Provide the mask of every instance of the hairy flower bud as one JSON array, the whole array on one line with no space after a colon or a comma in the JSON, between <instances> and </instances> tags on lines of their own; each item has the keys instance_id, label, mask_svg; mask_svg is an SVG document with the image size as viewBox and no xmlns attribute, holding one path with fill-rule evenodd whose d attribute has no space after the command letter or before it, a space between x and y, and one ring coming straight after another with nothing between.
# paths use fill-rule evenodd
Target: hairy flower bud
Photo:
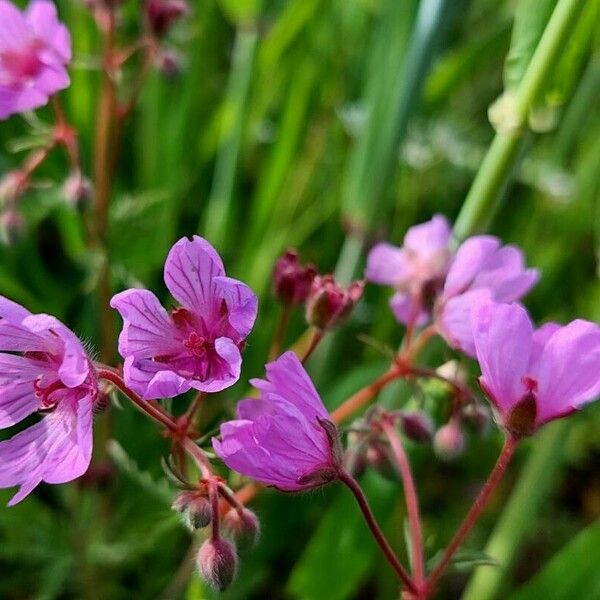
<instances>
[{"instance_id":1,"label":"hairy flower bud","mask_svg":"<svg viewBox=\"0 0 600 600\"><path fill-rule=\"evenodd\" d=\"M236 574L238 558L234 545L230 542L222 538L217 539L207 539L200 548L197 558L197 563L200 574L205 581L212 587L218 590L223 591L231 584Z\"/></svg>"},{"instance_id":2,"label":"hairy flower bud","mask_svg":"<svg viewBox=\"0 0 600 600\"><path fill-rule=\"evenodd\" d=\"M73 206L90 199L92 195L92 183L78 170L71 173L64 182L62 187L62 191L66 200Z\"/></svg>"},{"instance_id":3,"label":"hairy flower bud","mask_svg":"<svg viewBox=\"0 0 600 600\"><path fill-rule=\"evenodd\" d=\"M172 509L181 513L185 525L191 530L199 529L208 526L212 519L212 511L210 502L206 496L195 490L191 491L184 491L177 495L172 505Z\"/></svg>"},{"instance_id":4,"label":"hairy flower bud","mask_svg":"<svg viewBox=\"0 0 600 600\"><path fill-rule=\"evenodd\" d=\"M302 304L308 298L311 288L312 283L318 273L313 264L301 265L299 262L298 252L289 248L278 260L275 265L273 272L273 291L276 298L284 304L292 306Z\"/></svg>"},{"instance_id":5,"label":"hairy flower bud","mask_svg":"<svg viewBox=\"0 0 600 600\"><path fill-rule=\"evenodd\" d=\"M462 408L461 415L464 422L472 427L475 433L479 435L485 435L490 428L491 420L491 415L489 409L478 403L471 403Z\"/></svg>"},{"instance_id":6,"label":"hairy flower bud","mask_svg":"<svg viewBox=\"0 0 600 600\"><path fill-rule=\"evenodd\" d=\"M160 38L165 36L173 24L182 16L189 12L189 7L185 0L147 0L144 7L146 19L150 30L156 37Z\"/></svg>"},{"instance_id":7,"label":"hairy flower bud","mask_svg":"<svg viewBox=\"0 0 600 600\"><path fill-rule=\"evenodd\" d=\"M366 452L366 458L368 465L376 471L383 477L391 481L396 481L398 475L389 445L379 440L373 440L369 445Z\"/></svg>"},{"instance_id":8,"label":"hairy flower bud","mask_svg":"<svg viewBox=\"0 0 600 600\"><path fill-rule=\"evenodd\" d=\"M453 418L436 432L434 439L434 449L439 458L450 461L458 457L463 453L465 445L465 438L459 420Z\"/></svg>"},{"instance_id":9,"label":"hairy flower bud","mask_svg":"<svg viewBox=\"0 0 600 600\"><path fill-rule=\"evenodd\" d=\"M349 316L354 307L362 296L364 288L364 281L355 281L346 289L339 285L332 275L316 276L313 282L307 304L306 313L306 318L309 324L321 330L328 329L340 323Z\"/></svg>"},{"instance_id":10,"label":"hairy flower bud","mask_svg":"<svg viewBox=\"0 0 600 600\"><path fill-rule=\"evenodd\" d=\"M260 534L260 523L255 513L244 507L241 514L235 509L230 509L221 522L224 531L233 538L241 549L251 548L255 545Z\"/></svg>"},{"instance_id":11,"label":"hairy flower bud","mask_svg":"<svg viewBox=\"0 0 600 600\"><path fill-rule=\"evenodd\" d=\"M433 437L434 431L434 425L430 416L426 413L422 411L416 411L412 412L403 412L400 416L400 425L405 436L416 442L423 443L430 442Z\"/></svg>"}]
</instances>

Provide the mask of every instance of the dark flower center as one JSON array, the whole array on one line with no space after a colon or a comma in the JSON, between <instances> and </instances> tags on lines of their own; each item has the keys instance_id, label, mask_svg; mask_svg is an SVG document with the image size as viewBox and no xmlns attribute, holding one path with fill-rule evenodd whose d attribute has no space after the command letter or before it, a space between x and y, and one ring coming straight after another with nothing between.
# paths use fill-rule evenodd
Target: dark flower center
<instances>
[{"instance_id":1,"label":"dark flower center","mask_svg":"<svg viewBox=\"0 0 600 600\"><path fill-rule=\"evenodd\" d=\"M196 357L200 358L206 355L207 350L210 344L206 338L200 335L196 331L191 331L183 343L186 348Z\"/></svg>"},{"instance_id":2,"label":"dark flower center","mask_svg":"<svg viewBox=\"0 0 600 600\"><path fill-rule=\"evenodd\" d=\"M34 78L39 72L43 65L38 56L37 51L36 44L32 44L28 47L19 51L8 50L0 54L0 65L6 71L9 76L9 85L15 85L23 82L23 80L28 80Z\"/></svg>"}]
</instances>

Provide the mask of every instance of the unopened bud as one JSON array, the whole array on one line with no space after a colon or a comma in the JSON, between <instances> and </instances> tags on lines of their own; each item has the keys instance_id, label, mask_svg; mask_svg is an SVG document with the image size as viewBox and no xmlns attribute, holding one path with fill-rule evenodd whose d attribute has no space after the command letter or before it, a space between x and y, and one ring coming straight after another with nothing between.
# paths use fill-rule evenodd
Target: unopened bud
<instances>
[{"instance_id":1,"label":"unopened bud","mask_svg":"<svg viewBox=\"0 0 600 600\"><path fill-rule=\"evenodd\" d=\"M158 38L165 36L173 24L182 16L189 12L189 5L183 0L147 0L144 7L146 19L151 32Z\"/></svg>"},{"instance_id":2,"label":"unopened bud","mask_svg":"<svg viewBox=\"0 0 600 600\"><path fill-rule=\"evenodd\" d=\"M21 239L23 233L25 228L25 220L18 210L10 208L0 214L0 241L7 246L11 246Z\"/></svg>"},{"instance_id":3,"label":"unopened bud","mask_svg":"<svg viewBox=\"0 0 600 600\"><path fill-rule=\"evenodd\" d=\"M458 419L451 419L448 423L439 429L436 433L434 439L434 449L439 458L450 461L461 455L464 450L465 444L465 438Z\"/></svg>"},{"instance_id":4,"label":"unopened bud","mask_svg":"<svg viewBox=\"0 0 600 600\"><path fill-rule=\"evenodd\" d=\"M366 458L368 465L379 473L383 477L391 481L397 481L397 471L392 458L390 449L388 445L378 440L374 440L369 445L366 452Z\"/></svg>"},{"instance_id":5,"label":"unopened bud","mask_svg":"<svg viewBox=\"0 0 600 600\"><path fill-rule=\"evenodd\" d=\"M5 173L0 179L0 203L10 202L16 200L19 196L24 183L24 179L23 174L19 171L16 170Z\"/></svg>"},{"instance_id":6,"label":"unopened bud","mask_svg":"<svg viewBox=\"0 0 600 600\"><path fill-rule=\"evenodd\" d=\"M490 428L491 420L491 415L489 409L478 403L471 403L463 408L461 414L464 422L471 426L476 434L481 435L485 435Z\"/></svg>"},{"instance_id":7,"label":"unopened bud","mask_svg":"<svg viewBox=\"0 0 600 600\"><path fill-rule=\"evenodd\" d=\"M311 286L317 274L315 267L311 264L304 265L300 264L297 251L290 249L285 252L278 260L275 265L273 272L273 291L276 298L281 302L287 305L299 305L306 301L311 290Z\"/></svg>"},{"instance_id":8,"label":"unopened bud","mask_svg":"<svg viewBox=\"0 0 600 600\"><path fill-rule=\"evenodd\" d=\"M256 543L260 534L260 523L256 514L245 508L240 513L234 509L230 509L221 522L224 530L228 534L235 540L241 549L252 548Z\"/></svg>"},{"instance_id":9,"label":"unopened bud","mask_svg":"<svg viewBox=\"0 0 600 600\"><path fill-rule=\"evenodd\" d=\"M64 196L68 203L74 206L91 198L92 194L92 183L79 171L75 171L63 182L62 191Z\"/></svg>"},{"instance_id":10,"label":"unopened bud","mask_svg":"<svg viewBox=\"0 0 600 600\"><path fill-rule=\"evenodd\" d=\"M359 281L352 282L346 290L337 283L332 275L315 276L307 303L306 318L309 324L321 330L328 329L340 323L349 316L356 304L362 296L365 282Z\"/></svg>"},{"instance_id":11,"label":"unopened bud","mask_svg":"<svg viewBox=\"0 0 600 600\"><path fill-rule=\"evenodd\" d=\"M197 491L184 491L177 495L172 505L172 509L180 513L185 524L191 530L199 529L209 525L212 519L212 510L210 502L206 496Z\"/></svg>"},{"instance_id":12,"label":"unopened bud","mask_svg":"<svg viewBox=\"0 0 600 600\"><path fill-rule=\"evenodd\" d=\"M197 563L199 571L203 579L213 588L223 591L231 584L235 576L237 569L237 554L234 545L230 542L223 538L217 539L207 539L200 548L197 558Z\"/></svg>"},{"instance_id":13,"label":"unopened bud","mask_svg":"<svg viewBox=\"0 0 600 600\"><path fill-rule=\"evenodd\" d=\"M154 67L164 76L168 79L173 79L179 76L183 69L183 62L181 56L177 53L173 51L162 48L156 52L154 59Z\"/></svg>"},{"instance_id":14,"label":"unopened bud","mask_svg":"<svg viewBox=\"0 0 600 600\"><path fill-rule=\"evenodd\" d=\"M434 431L434 424L431 418L427 413L420 411L404 412L400 414L400 424L403 432L406 437L416 442L423 443L430 442L433 437Z\"/></svg>"}]
</instances>

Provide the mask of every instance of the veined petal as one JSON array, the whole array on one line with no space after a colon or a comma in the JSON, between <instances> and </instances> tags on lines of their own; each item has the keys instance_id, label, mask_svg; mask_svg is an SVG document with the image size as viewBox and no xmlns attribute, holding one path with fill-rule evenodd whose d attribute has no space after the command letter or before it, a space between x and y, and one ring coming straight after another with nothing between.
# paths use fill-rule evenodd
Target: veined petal
<instances>
[{"instance_id":1,"label":"veined petal","mask_svg":"<svg viewBox=\"0 0 600 600\"><path fill-rule=\"evenodd\" d=\"M533 326L525 309L517 304L504 304L484 303L474 310L473 321L473 331L475 348L482 374L482 382L485 388L492 396L491 400L495 403L499 411L505 414L522 399L525 389L522 380L528 366L532 348Z\"/></svg>"},{"instance_id":2,"label":"veined petal","mask_svg":"<svg viewBox=\"0 0 600 600\"><path fill-rule=\"evenodd\" d=\"M124 361L124 380L128 386L146 400L166 398L172 398L191 390L191 381L179 375L168 368L168 364L157 363L148 359L138 359L129 355Z\"/></svg>"},{"instance_id":3,"label":"veined petal","mask_svg":"<svg viewBox=\"0 0 600 600\"><path fill-rule=\"evenodd\" d=\"M139 358L148 358L168 354L179 350L176 340L177 336L177 331L169 315L152 292L142 289L129 289L115 295L111 300L110 305L120 313L124 321L124 325L119 338L119 353L123 356L133 355Z\"/></svg>"},{"instance_id":4,"label":"veined petal","mask_svg":"<svg viewBox=\"0 0 600 600\"><path fill-rule=\"evenodd\" d=\"M252 329L257 316L258 308L258 300L256 296L249 286L235 279L223 276L214 277L215 291L215 295L225 301L228 313L227 316L230 326L239 334L239 341L246 338Z\"/></svg>"},{"instance_id":5,"label":"veined petal","mask_svg":"<svg viewBox=\"0 0 600 600\"><path fill-rule=\"evenodd\" d=\"M171 249L166 260L164 270L164 280L171 294L182 306L203 315L212 309L214 289L213 282L214 277L225 275L224 267L221 259L215 249L205 240L198 236L194 236L192 240L185 238L180 239Z\"/></svg>"},{"instance_id":6,"label":"veined petal","mask_svg":"<svg viewBox=\"0 0 600 600\"><path fill-rule=\"evenodd\" d=\"M250 383L262 391L275 393L295 405L304 415L317 415L323 418L329 418L328 413L314 385L296 354L291 351L287 351L276 360L266 365L267 381L259 379L251 379Z\"/></svg>"},{"instance_id":7,"label":"veined petal","mask_svg":"<svg viewBox=\"0 0 600 600\"><path fill-rule=\"evenodd\" d=\"M0 319L6 319L9 323L19 324L28 316L32 313L22 306L15 302L10 300L4 296L0 296Z\"/></svg>"},{"instance_id":8,"label":"veined petal","mask_svg":"<svg viewBox=\"0 0 600 600\"><path fill-rule=\"evenodd\" d=\"M231 339L224 337L220 337L215 340L214 344L216 353L219 357L212 360L212 364L210 365L209 376L205 381L193 380L190 384L197 390L209 393L214 393L220 391L229 387L236 383L240 377L242 358L238 347Z\"/></svg>"}]
</instances>

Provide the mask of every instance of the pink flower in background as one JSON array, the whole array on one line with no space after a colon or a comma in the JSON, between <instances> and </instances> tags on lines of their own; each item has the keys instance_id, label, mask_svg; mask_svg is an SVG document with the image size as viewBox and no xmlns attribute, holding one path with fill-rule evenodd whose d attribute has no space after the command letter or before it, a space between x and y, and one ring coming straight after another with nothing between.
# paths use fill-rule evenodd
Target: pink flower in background
<instances>
[{"instance_id":1,"label":"pink flower in background","mask_svg":"<svg viewBox=\"0 0 600 600\"><path fill-rule=\"evenodd\" d=\"M430 317L430 305L437 291L441 290L451 257L450 247L451 231L447 220L442 215L435 215L430 221L410 228L405 235L403 246L400 248L387 243L381 243L374 246L368 255L366 273L366 278L373 283L391 286L397 291L390 301L390 305L397 320L405 325L412 324L423 325Z\"/></svg>"},{"instance_id":2,"label":"pink flower in background","mask_svg":"<svg viewBox=\"0 0 600 600\"><path fill-rule=\"evenodd\" d=\"M477 358L481 367L480 384L499 414L503 426L516 437L533 434L544 423L567 415L594 399L600 394L600 327L588 321L576 320L565 326L549 323L535 330L524 308L517 304L505 304L485 303L473 309L473 329Z\"/></svg>"},{"instance_id":3,"label":"pink flower in background","mask_svg":"<svg viewBox=\"0 0 600 600\"><path fill-rule=\"evenodd\" d=\"M67 87L70 82L66 67L71 59L71 39L67 28L58 20L56 8L52 2L44 0L35 0L29 4L28 8L23 12L6 0L0 0L0 120L13 114L31 110L45 105L53 94Z\"/></svg>"},{"instance_id":4,"label":"pink flower in background","mask_svg":"<svg viewBox=\"0 0 600 600\"><path fill-rule=\"evenodd\" d=\"M0 487L21 486L8 505L13 505L22 500L42 481L54 484L68 482L82 475L89 466L92 448L92 408L98 393L98 385L91 362L78 338L54 317L42 314L34 315L21 306L0 296L0 429L9 427L38 411L46 413L40 421L0 444Z\"/></svg>"},{"instance_id":5,"label":"pink flower in background","mask_svg":"<svg viewBox=\"0 0 600 600\"><path fill-rule=\"evenodd\" d=\"M525 268L523 252L516 247L510 245L502 246L500 240L491 236L476 236L466 240L459 248L448 272L442 293L437 303L435 312L438 331L450 345L475 358L471 316L473 307L483 302L511 303L520 299L535 285L539 278L539 271Z\"/></svg>"},{"instance_id":6,"label":"pink flower in background","mask_svg":"<svg viewBox=\"0 0 600 600\"><path fill-rule=\"evenodd\" d=\"M113 296L111 306L119 311L125 323L119 338L119 352L125 358L124 377L127 385L146 399L174 397L193 388L205 392L216 392L231 386L239 379L242 359L241 354L245 339L252 329L257 313L257 298L250 288L241 282L225 276L224 266L216 250L203 238L196 236L191 240L182 237L171 249L164 266L164 280L171 294L182 305L167 312L153 293L143 289L130 289Z\"/></svg>"},{"instance_id":7,"label":"pink flower in background","mask_svg":"<svg viewBox=\"0 0 600 600\"><path fill-rule=\"evenodd\" d=\"M250 381L260 392L260 397L242 400L238 405L237 412L238 419L221 425L221 441L214 439L213 444L215 451L228 467L261 483L286 491L299 491L309 489L334 480L337 476L340 454L336 429L308 375L294 352L286 352L280 358L266 366L267 380L257 379Z\"/></svg>"},{"instance_id":8,"label":"pink flower in background","mask_svg":"<svg viewBox=\"0 0 600 600\"><path fill-rule=\"evenodd\" d=\"M363 295L364 287L364 281L352 281L348 287L344 287L338 283L332 274L314 276L306 304L305 314L307 322L314 327L323 330L332 328L342 323L348 318Z\"/></svg>"}]
</instances>

